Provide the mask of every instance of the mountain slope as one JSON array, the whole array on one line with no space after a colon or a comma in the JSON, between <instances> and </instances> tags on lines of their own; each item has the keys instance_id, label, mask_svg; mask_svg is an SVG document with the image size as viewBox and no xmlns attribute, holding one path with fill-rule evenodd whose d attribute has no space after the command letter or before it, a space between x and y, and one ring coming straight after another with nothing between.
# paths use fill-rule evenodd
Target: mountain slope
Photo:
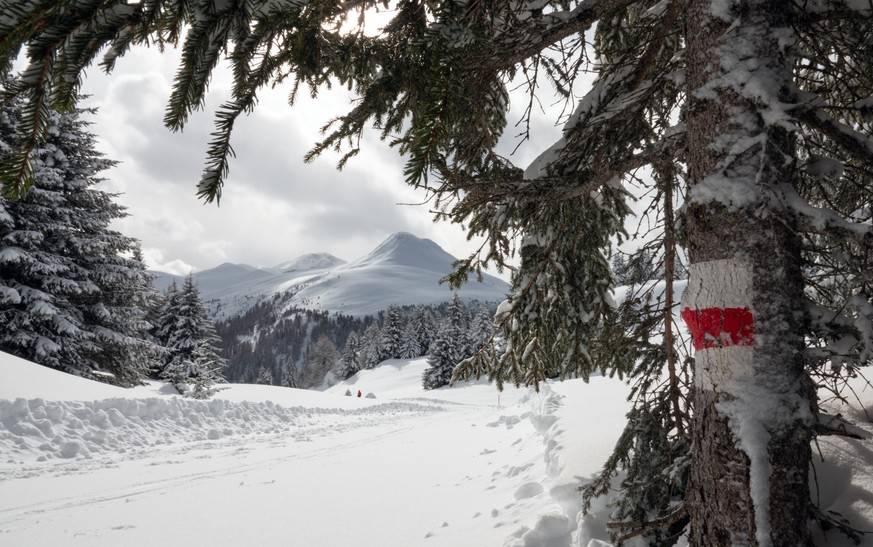
<instances>
[{"instance_id":1,"label":"mountain slope","mask_svg":"<svg viewBox=\"0 0 873 547\"><path fill-rule=\"evenodd\" d=\"M357 316L374 314L392 305L438 304L452 299L453 293L447 285L440 285L439 280L452 271L455 258L431 240L420 238L401 231L390 236L370 253L347 264L328 253L308 254L267 269L238 264L225 264L193 275L201 288L201 296L214 318L221 319L238 315L276 294L287 294L291 297L284 299L285 305ZM508 287L504 281L486 274L482 283L473 279L457 292L463 299L495 302L504 300ZM165 290L175 276L157 273L156 287Z\"/></svg>"},{"instance_id":2,"label":"mountain slope","mask_svg":"<svg viewBox=\"0 0 873 547\"><path fill-rule=\"evenodd\" d=\"M327 269L344 264L347 262L328 253L309 253L279 264L273 267L272 270L277 273L302 272L316 270Z\"/></svg>"},{"instance_id":3,"label":"mountain slope","mask_svg":"<svg viewBox=\"0 0 873 547\"><path fill-rule=\"evenodd\" d=\"M403 232L392 235L370 253L345 265L333 268L303 282L292 281L283 285L281 289L295 292L291 303L300 307L313 308L352 315L373 314L392 305L436 304L452 299L453 293L448 286L440 283L440 279L452 272L455 258L432 241ZM473 279L457 292L463 299L490 302L503 301L509 286L502 280L486 275L481 283Z\"/></svg>"}]
</instances>

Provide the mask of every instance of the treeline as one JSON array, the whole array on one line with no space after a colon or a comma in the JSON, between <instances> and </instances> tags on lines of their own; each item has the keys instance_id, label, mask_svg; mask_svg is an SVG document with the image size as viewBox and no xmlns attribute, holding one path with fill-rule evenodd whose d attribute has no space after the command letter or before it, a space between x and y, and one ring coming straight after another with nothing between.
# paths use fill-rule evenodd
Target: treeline
<instances>
[{"instance_id":1,"label":"treeline","mask_svg":"<svg viewBox=\"0 0 873 547\"><path fill-rule=\"evenodd\" d=\"M364 329L379 319L370 316L362 318L316 310L305 309L286 305L294 293L277 293L270 299L260 302L242 314L217 322L216 331L222 342L222 356L229 362L224 372L228 381L236 383L267 383L297 387L300 372L305 364L311 342L325 336L335 345L343 348L350 333Z\"/></svg>"},{"instance_id":2,"label":"treeline","mask_svg":"<svg viewBox=\"0 0 873 547\"><path fill-rule=\"evenodd\" d=\"M359 371L372 368L387 359L420 357L436 351L433 358L440 371L425 387L437 387L447 382L446 368L449 361L459 358L451 367L471 353L476 346L492 335L493 308L474 302L466 305L459 299L437 305L400 306L392 305L375 316L358 317L290 306L286 304L292 295L286 292L259 303L244 313L217 323L216 330L222 341L222 354L228 363L224 374L229 381L243 383L264 383L304 388L316 387L329 378L344 380ZM451 318L451 327L444 325Z\"/></svg>"}]
</instances>

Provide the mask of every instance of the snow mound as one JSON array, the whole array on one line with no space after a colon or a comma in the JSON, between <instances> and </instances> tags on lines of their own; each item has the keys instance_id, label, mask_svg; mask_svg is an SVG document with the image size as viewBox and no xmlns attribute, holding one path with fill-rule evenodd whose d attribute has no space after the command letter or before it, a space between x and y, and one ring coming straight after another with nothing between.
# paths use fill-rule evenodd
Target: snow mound
<instances>
[{"instance_id":1,"label":"snow mound","mask_svg":"<svg viewBox=\"0 0 873 547\"><path fill-rule=\"evenodd\" d=\"M267 402L232 402L221 399L201 401L170 397L141 399L115 398L89 402L81 401L48 401L41 399L0 400L0 422L3 434L0 438L0 453L5 455L7 465L55 459L90 458L103 453L128 453L133 456L146 456L158 445L181 445L238 436L282 434L294 439L306 439L328 421L332 427L363 428L377 415L410 415L420 412L438 412L442 410L438 405L412 402L393 402L351 410L334 408L286 407ZM22 476L29 476L29 468L20 468Z\"/></svg>"}]
</instances>

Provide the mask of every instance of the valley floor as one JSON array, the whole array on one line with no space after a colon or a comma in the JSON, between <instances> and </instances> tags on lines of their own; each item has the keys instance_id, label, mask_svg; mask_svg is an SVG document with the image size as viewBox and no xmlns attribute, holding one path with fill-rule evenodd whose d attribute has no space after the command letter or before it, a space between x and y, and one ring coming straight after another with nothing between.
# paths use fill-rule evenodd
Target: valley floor
<instances>
[{"instance_id":1,"label":"valley floor","mask_svg":"<svg viewBox=\"0 0 873 547\"><path fill-rule=\"evenodd\" d=\"M213 545L496 547L560 547L598 545L607 538L605 507L576 522L581 500L575 488L599 471L623 425L628 387L620 381L594 377L590 384L574 381L545 386L539 394L527 389L510 389L499 396L492 385L477 384L425 393L417 384L425 361L390 361L324 393L261 386L233 385L208 402L182 400L154 384L130 391L93 384L0 354L0 545L21 546ZM862 529L872 523L870 442L828 438L822 445L827 460L817 467L823 506L840 510ZM373 399L343 396L347 389L376 395ZM828 545L848 545L836 535Z\"/></svg>"}]
</instances>

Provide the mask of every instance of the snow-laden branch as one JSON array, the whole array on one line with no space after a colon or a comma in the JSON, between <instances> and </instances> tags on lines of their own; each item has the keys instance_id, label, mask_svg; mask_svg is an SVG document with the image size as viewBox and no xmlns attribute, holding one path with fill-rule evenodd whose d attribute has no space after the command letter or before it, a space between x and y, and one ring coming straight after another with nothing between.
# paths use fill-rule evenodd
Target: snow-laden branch
<instances>
[{"instance_id":1,"label":"snow-laden branch","mask_svg":"<svg viewBox=\"0 0 873 547\"><path fill-rule=\"evenodd\" d=\"M807 19L820 20L839 18L851 18L861 16L868 16L873 15L873 0L795 0L794 5Z\"/></svg>"},{"instance_id":2,"label":"snow-laden branch","mask_svg":"<svg viewBox=\"0 0 873 547\"><path fill-rule=\"evenodd\" d=\"M800 108L794 111L796 118L803 123L820 132L831 140L847 153L862 163L873 163L873 140L866 135L835 119L828 114L823 106L819 103L811 107Z\"/></svg>"},{"instance_id":3,"label":"snow-laden branch","mask_svg":"<svg viewBox=\"0 0 873 547\"><path fill-rule=\"evenodd\" d=\"M791 185L783 185L780 189L780 197L787 208L795 213L798 229L803 232L822 234L830 234L851 239L862 245L873 245L873 226L867 223L858 223L849 221L835 211L829 208L823 208L812 205L806 200Z\"/></svg>"},{"instance_id":4,"label":"snow-laden branch","mask_svg":"<svg viewBox=\"0 0 873 547\"><path fill-rule=\"evenodd\" d=\"M573 10L551 12L527 19L524 24L507 30L488 42L491 52L483 52L476 56L476 63L485 65L491 70L506 70L539 53L547 47L577 33L582 33L598 20L609 16L639 1L640 0L583 0Z\"/></svg>"}]
</instances>

